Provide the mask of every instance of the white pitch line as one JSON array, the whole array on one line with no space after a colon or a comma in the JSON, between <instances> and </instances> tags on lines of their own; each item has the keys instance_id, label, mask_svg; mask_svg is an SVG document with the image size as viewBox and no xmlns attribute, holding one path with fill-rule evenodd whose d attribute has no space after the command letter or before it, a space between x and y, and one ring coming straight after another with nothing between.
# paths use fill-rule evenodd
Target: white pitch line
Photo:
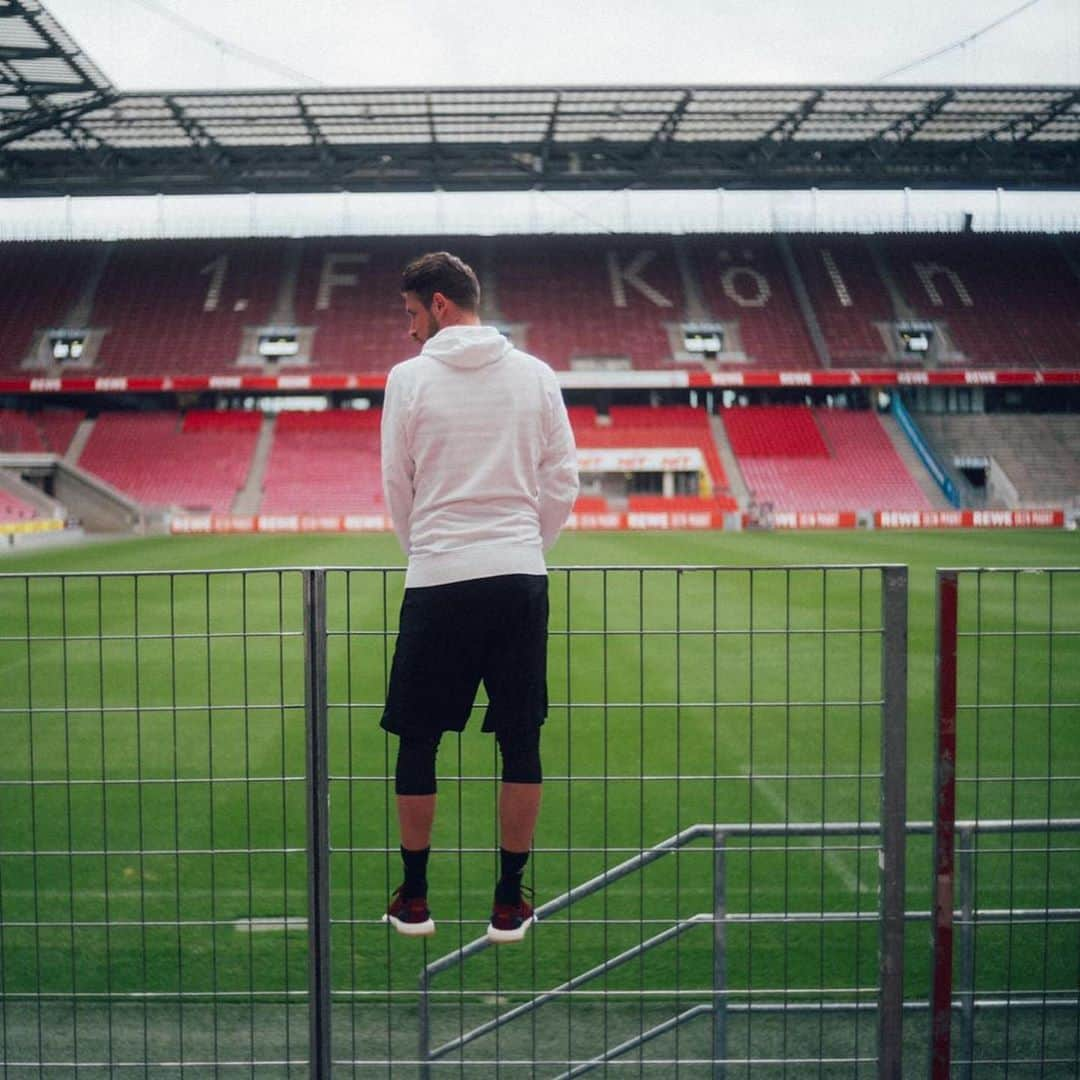
<instances>
[{"instance_id":1,"label":"white pitch line","mask_svg":"<svg viewBox=\"0 0 1080 1080\"><path fill-rule=\"evenodd\" d=\"M834 852L826 850L824 854L825 863L838 878L853 892L876 892L876 882L869 882L862 880L848 868L845 861ZM788 807L786 802L778 792L774 790L775 782L770 780L754 779L748 776L752 783L752 792L760 792L774 809L786 815Z\"/></svg>"},{"instance_id":2,"label":"white pitch line","mask_svg":"<svg viewBox=\"0 0 1080 1080\"><path fill-rule=\"evenodd\" d=\"M176 898L177 890L173 888L141 888L128 884L108 890L88 889L77 886L74 890L77 902L84 899L105 900L115 903L128 903L144 899ZM46 887L38 888L18 886L4 889L4 897L27 896L47 897L56 895L66 900L72 890L65 887ZM204 889L196 891L187 889L183 890L183 899L233 896L246 898L249 894L258 890L240 886L218 888L214 890ZM292 892L300 894L305 891L305 886L297 886Z\"/></svg>"},{"instance_id":3,"label":"white pitch line","mask_svg":"<svg viewBox=\"0 0 1080 1080\"><path fill-rule=\"evenodd\" d=\"M263 917L243 918L235 920L233 924L237 932L253 933L292 930L297 931L306 931L308 924L307 918L299 916L280 916L276 917Z\"/></svg>"}]
</instances>

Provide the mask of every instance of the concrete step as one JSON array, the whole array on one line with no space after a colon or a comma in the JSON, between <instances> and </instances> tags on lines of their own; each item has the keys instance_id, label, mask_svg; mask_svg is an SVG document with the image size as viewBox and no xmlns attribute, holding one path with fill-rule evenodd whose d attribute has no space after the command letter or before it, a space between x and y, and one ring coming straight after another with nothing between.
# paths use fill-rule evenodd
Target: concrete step
<instances>
[{"instance_id":1,"label":"concrete step","mask_svg":"<svg viewBox=\"0 0 1080 1080\"><path fill-rule=\"evenodd\" d=\"M925 496L931 501L931 505L936 509L943 510L951 509L951 505L898 424L895 418L890 414L879 414L879 419L891 442L909 472Z\"/></svg>"},{"instance_id":2,"label":"concrete step","mask_svg":"<svg viewBox=\"0 0 1080 1080\"><path fill-rule=\"evenodd\" d=\"M92 434L96 421L88 418L82 421L76 431L69 446L62 459L68 464L76 465Z\"/></svg>"},{"instance_id":3,"label":"concrete step","mask_svg":"<svg viewBox=\"0 0 1080 1080\"><path fill-rule=\"evenodd\" d=\"M22 479L16 469L0 469L0 492L6 491L20 501L34 507L40 516L54 518L66 519L67 513L62 504L46 495L38 488Z\"/></svg>"},{"instance_id":4,"label":"concrete step","mask_svg":"<svg viewBox=\"0 0 1080 1080\"><path fill-rule=\"evenodd\" d=\"M261 504L265 474L272 446L275 427L275 418L268 414L263 417L248 475L244 486L238 493L234 500L232 510L238 514L256 514Z\"/></svg>"},{"instance_id":5,"label":"concrete step","mask_svg":"<svg viewBox=\"0 0 1080 1080\"><path fill-rule=\"evenodd\" d=\"M723 466L726 473L731 494L737 501L740 507L745 508L749 501L749 492L735 456L732 450L722 421L719 416L711 415L709 419L711 431Z\"/></svg>"}]
</instances>

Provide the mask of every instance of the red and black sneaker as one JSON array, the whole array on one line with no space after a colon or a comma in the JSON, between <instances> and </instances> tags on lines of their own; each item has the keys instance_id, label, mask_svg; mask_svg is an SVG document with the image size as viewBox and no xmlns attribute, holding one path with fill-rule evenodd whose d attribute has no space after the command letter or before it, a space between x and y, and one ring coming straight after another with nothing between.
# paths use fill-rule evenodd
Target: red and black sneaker
<instances>
[{"instance_id":1,"label":"red and black sneaker","mask_svg":"<svg viewBox=\"0 0 1080 1080\"><path fill-rule=\"evenodd\" d=\"M529 927L535 920L533 908L524 895L519 895L516 903L504 903L499 901L499 895L497 890L491 917L487 932L487 940L493 943L511 943L523 940ZM520 893L529 892L531 897L531 891L523 887Z\"/></svg>"},{"instance_id":2,"label":"red and black sneaker","mask_svg":"<svg viewBox=\"0 0 1080 1080\"><path fill-rule=\"evenodd\" d=\"M395 891L390 905L382 920L388 922L400 933L407 936L429 936L435 934L435 926L425 897L403 898L403 885Z\"/></svg>"}]
</instances>

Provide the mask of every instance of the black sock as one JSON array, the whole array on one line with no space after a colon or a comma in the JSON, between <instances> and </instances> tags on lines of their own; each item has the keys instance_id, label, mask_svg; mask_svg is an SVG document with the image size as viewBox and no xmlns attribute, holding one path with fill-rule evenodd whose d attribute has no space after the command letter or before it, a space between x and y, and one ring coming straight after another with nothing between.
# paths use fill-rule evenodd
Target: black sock
<instances>
[{"instance_id":1,"label":"black sock","mask_svg":"<svg viewBox=\"0 0 1080 1080\"><path fill-rule=\"evenodd\" d=\"M512 852L500 847L501 876L496 888L497 902L515 904L521 900L521 881L523 872L529 856L529 852Z\"/></svg>"},{"instance_id":2,"label":"black sock","mask_svg":"<svg viewBox=\"0 0 1080 1080\"><path fill-rule=\"evenodd\" d=\"M402 846L400 850L404 866L405 876L402 893L404 899L409 899L417 897L427 897L427 888L426 870L430 851L430 846L424 849L416 850L408 850Z\"/></svg>"}]
</instances>

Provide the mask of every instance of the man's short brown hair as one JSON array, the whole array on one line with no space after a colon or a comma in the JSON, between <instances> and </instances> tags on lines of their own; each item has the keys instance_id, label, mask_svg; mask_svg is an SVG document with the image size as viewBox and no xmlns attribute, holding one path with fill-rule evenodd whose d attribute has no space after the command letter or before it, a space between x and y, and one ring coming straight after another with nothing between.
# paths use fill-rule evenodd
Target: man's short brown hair
<instances>
[{"instance_id":1,"label":"man's short brown hair","mask_svg":"<svg viewBox=\"0 0 1080 1080\"><path fill-rule=\"evenodd\" d=\"M479 305L480 287L477 276L470 266L453 254L443 251L424 254L409 262L402 274L400 292L414 292L426 309L430 307L433 295L438 291L463 310L476 311Z\"/></svg>"}]
</instances>

